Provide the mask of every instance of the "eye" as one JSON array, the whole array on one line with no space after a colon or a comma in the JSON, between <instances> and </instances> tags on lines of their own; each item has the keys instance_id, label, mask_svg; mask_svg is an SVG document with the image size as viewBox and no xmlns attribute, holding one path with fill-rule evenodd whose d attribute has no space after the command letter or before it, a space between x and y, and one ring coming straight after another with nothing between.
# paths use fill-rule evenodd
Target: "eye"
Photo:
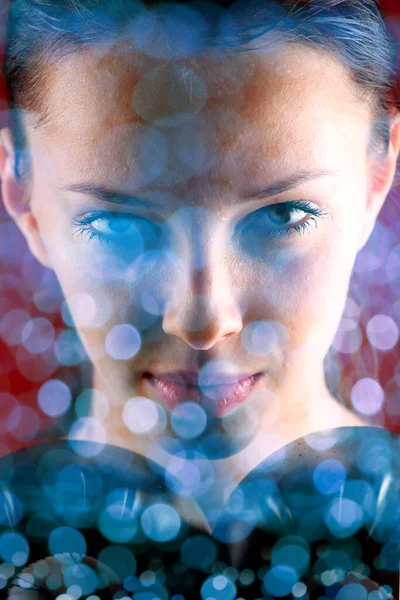
<instances>
[{"instance_id":1,"label":"eye","mask_svg":"<svg viewBox=\"0 0 400 600\"><path fill-rule=\"evenodd\" d=\"M296 201L273 204L253 212L242 220L238 227L238 231L241 235L246 234L263 237L268 236L278 237L289 233L292 229L302 234L312 227L317 225L317 218L327 215L327 213L309 202L302 200Z\"/></svg>"},{"instance_id":2,"label":"eye","mask_svg":"<svg viewBox=\"0 0 400 600\"><path fill-rule=\"evenodd\" d=\"M302 234L316 228L318 224L318 219L329 214L310 202L302 200L295 201L273 204L255 211L248 215L240 222L235 230L235 240L244 248L245 252L253 256L258 256L262 257L266 250L268 244L272 239L277 238L288 237L290 233L296 232Z\"/></svg>"},{"instance_id":3,"label":"eye","mask_svg":"<svg viewBox=\"0 0 400 600\"><path fill-rule=\"evenodd\" d=\"M307 213L299 208L291 206L287 203L273 205L265 210L260 215L263 225L268 226L269 223L281 227L295 224L301 221Z\"/></svg>"},{"instance_id":4,"label":"eye","mask_svg":"<svg viewBox=\"0 0 400 600\"><path fill-rule=\"evenodd\" d=\"M122 216L122 217L105 218L105 217L95 219L91 224L92 229L96 232L108 236L120 236L132 234L135 234L137 230L137 223L131 218Z\"/></svg>"},{"instance_id":5,"label":"eye","mask_svg":"<svg viewBox=\"0 0 400 600\"><path fill-rule=\"evenodd\" d=\"M112 245L117 250L123 251L136 249L138 254L148 249L157 247L163 242L164 232L163 228L158 224L139 216L130 214L103 211L88 213L80 217L73 218L72 226L76 235L88 241L96 241L102 244Z\"/></svg>"}]
</instances>

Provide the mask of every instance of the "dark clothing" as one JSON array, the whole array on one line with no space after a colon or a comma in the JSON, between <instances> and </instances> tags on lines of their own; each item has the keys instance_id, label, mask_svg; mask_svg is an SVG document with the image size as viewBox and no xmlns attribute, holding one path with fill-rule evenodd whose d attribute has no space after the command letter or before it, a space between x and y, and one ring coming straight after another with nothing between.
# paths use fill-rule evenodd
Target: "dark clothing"
<instances>
[{"instance_id":1,"label":"dark clothing","mask_svg":"<svg viewBox=\"0 0 400 600\"><path fill-rule=\"evenodd\" d=\"M81 581L82 599L96 594L99 598L170 599L213 598L217 600L289 598L358 600L367 597L369 592L380 589L379 597L399 600L400 514L399 446L397 437L382 429L367 427L346 427L297 440L265 460L244 479L231 494L211 536L199 530L178 514L175 477L141 456L113 446L101 446L91 442L62 442L36 445L0 459L0 556L4 564L14 565L14 572L0 591L4 598L54 598ZM56 558L59 579L50 577L48 568L32 570L32 565L50 556ZM102 567L114 571L116 577L102 575ZM80 576L75 570L77 565L85 565ZM32 573L25 584L23 571ZM368 591L363 597L361 587Z\"/></svg>"}]
</instances>

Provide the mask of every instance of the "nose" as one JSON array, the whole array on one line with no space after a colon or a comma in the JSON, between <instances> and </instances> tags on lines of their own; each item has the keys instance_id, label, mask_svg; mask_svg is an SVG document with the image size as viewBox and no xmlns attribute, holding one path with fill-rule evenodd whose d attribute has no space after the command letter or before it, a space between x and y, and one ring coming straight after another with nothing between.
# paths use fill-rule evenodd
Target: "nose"
<instances>
[{"instance_id":1,"label":"nose","mask_svg":"<svg viewBox=\"0 0 400 600\"><path fill-rule=\"evenodd\" d=\"M185 252L186 259L181 262L186 273L180 274L174 301L172 306L166 305L162 326L165 333L176 336L196 350L208 350L220 342L239 334L243 327L242 316L237 297L238 293L234 286L232 270L229 266L229 260L224 259L217 243L212 244L208 237L208 243L200 244L191 237L190 250ZM197 231L196 240L202 235ZM203 252L199 251L199 247L203 246ZM196 243L197 251L193 248Z\"/></svg>"}]
</instances>

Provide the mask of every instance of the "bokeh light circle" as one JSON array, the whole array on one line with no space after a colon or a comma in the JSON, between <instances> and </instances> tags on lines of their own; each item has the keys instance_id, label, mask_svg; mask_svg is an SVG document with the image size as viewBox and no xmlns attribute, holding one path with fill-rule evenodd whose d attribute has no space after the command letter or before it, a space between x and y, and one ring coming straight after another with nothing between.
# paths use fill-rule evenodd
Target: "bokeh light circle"
<instances>
[{"instance_id":1,"label":"bokeh light circle","mask_svg":"<svg viewBox=\"0 0 400 600\"><path fill-rule=\"evenodd\" d=\"M132 358L139 352L141 345L141 338L137 329L133 326L129 324L121 324L113 327L107 334L105 342L105 347L108 354L113 358L120 360L127 360Z\"/></svg>"},{"instance_id":2,"label":"bokeh light circle","mask_svg":"<svg viewBox=\"0 0 400 600\"><path fill-rule=\"evenodd\" d=\"M342 463L337 460L329 459L331 460L325 460L318 464L314 470L313 477L314 484L319 492L325 495L329 495L340 490L344 483L347 475L346 470Z\"/></svg>"},{"instance_id":3,"label":"bokeh light circle","mask_svg":"<svg viewBox=\"0 0 400 600\"><path fill-rule=\"evenodd\" d=\"M191 402L184 402L176 407L171 414L171 425L176 434L182 439L193 439L202 434L206 427L207 423L207 416L203 408L198 404Z\"/></svg>"},{"instance_id":4,"label":"bokeh light circle","mask_svg":"<svg viewBox=\"0 0 400 600\"><path fill-rule=\"evenodd\" d=\"M181 525L181 520L179 515L175 509L171 506L163 503L155 503L144 510L141 516L141 521L142 529L149 539L158 542L165 542L170 541L178 535Z\"/></svg>"},{"instance_id":5,"label":"bokeh light circle","mask_svg":"<svg viewBox=\"0 0 400 600\"><path fill-rule=\"evenodd\" d=\"M215 542L210 538L202 534L198 534L186 539L183 543L180 550L183 563L189 568L200 569L204 570L212 565L217 556L217 550Z\"/></svg>"},{"instance_id":6,"label":"bokeh light circle","mask_svg":"<svg viewBox=\"0 0 400 600\"><path fill-rule=\"evenodd\" d=\"M194 462L185 460L178 457L176 457L169 461L166 477L166 483L171 490L181 496L195 496L200 491L204 491L203 488L200 467Z\"/></svg>"},{"instance_id":7,"label":"bokeh light circle","mask_svg":"<svg viewBox=\"0 0 400 600\"><path fill-rule=\"evenodd\" d=\"M281 348L287 339L287 333L284 327L280 323L273 321L257 321L249 324L244 327L242 333L242 343L247 352L255 356L267 356L276 350L276 348Z\"/></svg>"},{"instance_id":8,"label":"bokeh light circle","mask_svg":"<svg viewBox=\"0 0 400 600\"><path fill-rule=\"evenodd\" d=\"M336 596L336 600L367 600L368 595L367 590L361 583L352 583L346 585L340 590Z\"/></svg>"},{"instance_id":9,"label":"bokeh light circle","mask_svg":"<svg viewBox=\"0 0 400 600\"><path fill-rule=\"evenodd\" d=\"M92 295L78 292L67 297L67 301L62 308L69 307L63 311L63 319L67 326L86 327L90 327L93 323L95 319L97 311L96 302Z\"/></svg>"},{"instance_id":10,"label":"bokeh light circle","mask_svg":"<svg viewBox=\"0 0 400 600\"><path fill-rule=\"evenodd\" d=\"M4 392L0 392L0 404L1 408L0 415L0 433L5 433L9 431L9 420L10 416L13 412L19 405L15 397L8 393Z\"/></svg>"},{"instance_id":11,"label":"bokeh light circle","mask_svg":"<svg viewBox=\"0 0 400 600\"><path fill-rule=\"evenodd\" d=\"M82 456L91 457L98 455L103 449L107 440L106 430L103 424L93 417L83 417L76 420L72 425L69 431L69 443L76 453ZM82 444L81 441L95 442L88 444Z\"/></svg>"},{"instance_id":12,"label":"bokeh light circle","mask_svg":"<svg viewBox=\"0 0 400 600\"><path fill-rule=\"evenodd\" d=\"M343 318L340 322L334 339L332 342L332 347L338 352L345 354L351 354L357 352L361 346L363 337L361 330L357 321L349 318Z\"/></svg>"},{"instance_id":13,"label":"bokeh light circle","mask_svg":"<svg viewBox=\"0 0 400 600\"><path fill-rule=\"evenodd\" d=\"M43 413L50 417L57 417L63 415L69 410L72 401L72 397L70 389L63 381L56 379L52 379L44 383L39 390L38 395L38 404Z\"/></svg>"},{"instance_id":14,"label":"bokeh light circle","mask_svg":"<svg viewBox=\"0 0 400 600\"><path fill-rule=\"evenodd\" d=\"M133 553L128 548L114 545L110 545L100 551L99 557L99 561L109 567L113 572L117 574L121 581L124 581L125 579L134 575L136 571L136 559Z\"/></svg>"},{"instance_id":15,"label":"bokeh light circle","mask_svg":"<svg viewBox=\"0 0 400 600\"><path fill-rule=\"evenodd\" d=\"M201 597L205 600L212 598L216 600L233 600L236 595L236 585L232 580L225 575L221 574L217 574L206 579L201 588Z\"/></svg>"},{"instance_id":16,"label":"bokeh light circle","mask_svg":"<svg viewBox=\"0 0 400 600\"><path fill-rule=\"evenodd\" d=\"M295 598L301 598L305 596L307 592L307 587L303 582L299 582L294 585L292 589L292 593Z\"/></svg>"},{"instance_id":17,"label":"bokeh light circle","mask_svg":"<svg viewBox=\"0 0 400 600\"><path fill-rule=\"evenodd\" d=\"M284 537L277 542L272 549L271 554L271 567L276 566L285 565L294 569L298 576L305 574L309 565L310 559L310 549L308 543L301 537L292 535L293 536Z\"/></svg>"},{"instance_id":18,"label":"bokeh light circle","mask_svg":"<svg viewBox=\"0 0 400 600\"><path fill-rule=\"evenodd\" d=\"M98 585L98 581L97 576L93 569L85 564L81 563L77 564L69 565L64 569L63 574L64 582L66 587L79 586L82 591L82 595L86 595L90 594L96 590Z\"/></svg>"},{"instance_id":19,"label":"bokeh light circle","mask_svg":"<svg viewBox=\"0 0 400 600\"><path fill-rule=\"evenodd\" d=\"M17 405L10 414L8 421L9 431L13 437L15 439L22 442L27 442L33 440L39 432L41 423L40 418L36 411L31 406L23 405Z\"/></svg>"},{"instance_id":20,"label":"bokeh light circle","mask_svg":"<svg viewBox=\"0 0 400 600\"><path fill-rule=\"evenodd\" d=\"M159 420L159 414L157 406L155 402L145 397L138 396L130 399L125 403L123 410L123 419L124 423L129 430L136 434L147 434L156 428Z\"/></svg>"},{"instance_id":21,"label":"bokeh light circle","mask_svg":"<svg viewBox=\"0 0 400 600\"><path fill-rule=\"evenodd\" d=\"M3 316L0 322L0 335L4 342L10 346L15 346L22 343L22 334L26 325L30 322L31 318L28 312L22 309L13 309Z\"/></svg>"},{"instance_id":22,"label":"bokeh light circle","mask_svg":"<svg viewBox=\"0 0 400 600\"><path fill-rule=\"evenodd\" d=\"M54 348L54 352L58 362L62 365L69 366L75 366L79 365L85 361L87 357L84 347L75 330L71 329L67 329L60 332L55 341Z\"/></svg>"},{"instance_id":23,"label":"bokeh light circle","mask_svg":"<svg viewBox=\"0 0 400 600\"><path fill-rule=\"evenodd\" d=\"M137 114L150 124L158 126L172 126L177 125L202 109L207 98L207 87L204 81L196 73L185 67L178 65L173 65L168 69L161 67L156 67L145 74L136 86L133 96L133 106Z\"/></svg>"},{"instance_id":24,"label":"bokeh light circle","mask_svg":"<svg viewBox=\"0 0 400 600\"><path fill-rule=\"evenodd\" d=\"M351 401L355 409L361 414L368 416L374 415L380 412L383 406L385 398L383 389L377 381L371 378L365 378L358 381L353 387L351 393Z\"/></svg>"},{"instance_id":25,"label":"bokeh light circle","mask_svg":"<svg viewBox=\"0 0 400 600\"><path fill-rule=\"evenodd\" d=\"M298 582L299 576L295 569L286 565L275 565L266 574L263 581L264 587L268 593L279 598L286 596L290 593L294 585Z\"/></svg>"},{"instance_id":26,"label":"bokeh light circle","mask_svg":"<svg viewBox=\"0 0 400 600\"><path fill-rule=\"evenodd\" d=\"M359 530L363 523L364 519L364 510L358 503L348 498L342 497L344 498L334 498L328 506L325 517L325 522L332 534L339 538L344 538L353 535Z\"/></svg>"},{"instance_id":27,"label":"bokeh light circle","mask_svg":"<svg viewBox=\"0 0 400 600\"><path fill-rule=\"evenodd\" d=\"M55 338L54 328L48 319L40 317L38 318L32 319L26 323L22 331L21 338L23 344L26 349L33 354L39 354L48 350L53 343Z\"/></svg>"},{"instance_id":28,"label":"bokeh light circle","mask_svg":"<svg viewBox=\"0 0 400 600\"><path fill-rule=\"evenodd\" d=\"M389 316L378 314L371 318L367 324L366 330L369 341L377 350L386 351L393 349L399 340L399 329L395 321Z\"/></svg>"},{"instance_id":29,"label":"bokeh light circle","mask_svg":"<svg viewBox=\"0 0 400 600\"><path fill-rule=\"evenodd\" d=\"M28 560L30 551L29 543L24 536L16 532L4 532L0 537L0 557L4 562L12 564L16 567L20 567L26 564Z\"/></svg>"},{"instance_id":30,"label":"bokeh light circle","mask_svg":"<svg viewBox=\"0 0 400 600\"><path fill-rule=\"evenodd\" d=\"M87 546L84 536L75 528L64 526L66 527L58 527L52 531L49 537L49 548L52 555L56 558L62 558L63 554L77 555L83 558L86 553Z\"/></svg>"}]
</instances>

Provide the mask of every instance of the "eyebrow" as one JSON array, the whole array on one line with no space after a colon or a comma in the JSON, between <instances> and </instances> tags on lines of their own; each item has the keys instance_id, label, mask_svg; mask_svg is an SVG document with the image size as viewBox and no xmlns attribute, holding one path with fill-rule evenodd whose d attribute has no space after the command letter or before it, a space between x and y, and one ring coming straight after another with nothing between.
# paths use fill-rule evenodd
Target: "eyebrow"
<instances>
[{"instance_id":1,"label":"eyebrow","mask_svg":"<svg viewBox=\"0 0 400 600\"><path fill-rule=\"evenodd\" d=\"M109 189L91 182L80 182L62 186L61 190L92 196L100 201L134 207L147 207L151 205L158 208L165 208L165 204L154 202L151 198L141 199L130 194ZM290 190L298 186L303 183L316 179L336 175L331 171L321 170L313 171L301 171L286 178L272 183L268 186L260 190L251 191L241 195L242 199L263 199L281 194Z\"/></svg>"},{"instance_id":2,"label":"eyebrow","mask_svg":"<svg viewBox=\"0 0 400 600\"><path fill-rule=\"evenodd\" d=\"M105 187L89 182L83 182L79 183L74 183L61 187L61 190L82 194L89 195L101 201L128 206L141 207L148 207L150 204L154 206L161 207L164 205L160 203L156 203L150 198L142 199L127 193L111 190Z\"/></svg>"},{"instance_id":3,"label":"eyebrow","mask_svg":"<svg viewBox=\"0 0 400 600\"><path fill-rule=\"evenodd\" d=\"M272 183L265 188L244 194L242 198L249 199L263 199L281 194L309 181L330 176L334 176L336 173L332 171L322 170L315 170L311 171L301 171L286 178Z\"/></svg>"}]
</instances>

